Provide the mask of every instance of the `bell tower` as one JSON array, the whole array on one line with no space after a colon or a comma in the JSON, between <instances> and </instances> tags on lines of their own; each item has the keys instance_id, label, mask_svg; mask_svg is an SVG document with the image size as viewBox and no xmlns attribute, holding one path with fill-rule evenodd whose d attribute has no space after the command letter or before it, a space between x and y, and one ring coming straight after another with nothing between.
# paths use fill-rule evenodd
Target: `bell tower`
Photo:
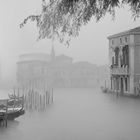
<instances>
[{"instance_id":1,"label":"bell tower","mask_svg":"<svg viewBox=\"0 0 140 140\"><path fill-rule=\"evenodd\" d=\"M51 59L54 60L55 58L55 53L54 46L52 44L51 53Z\"/></svg>"}]
</instances>

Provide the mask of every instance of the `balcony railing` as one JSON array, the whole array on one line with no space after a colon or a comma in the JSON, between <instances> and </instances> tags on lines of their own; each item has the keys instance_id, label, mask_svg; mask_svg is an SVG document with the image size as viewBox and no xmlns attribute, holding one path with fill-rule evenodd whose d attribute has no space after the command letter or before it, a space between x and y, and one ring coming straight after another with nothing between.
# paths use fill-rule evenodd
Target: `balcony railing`
<instances>
[{"instance_id":1,"label":"balcony railing","mask_svg":"<svg viewBox=\"0 0 140 140\"><path fill-rule=\"evenodd\" d=\"M128 66L116 67L118 66L111 66L110 69L111 74L118 75L128 75L129 74L129 70Z\"/></svg>"}]
</instances>

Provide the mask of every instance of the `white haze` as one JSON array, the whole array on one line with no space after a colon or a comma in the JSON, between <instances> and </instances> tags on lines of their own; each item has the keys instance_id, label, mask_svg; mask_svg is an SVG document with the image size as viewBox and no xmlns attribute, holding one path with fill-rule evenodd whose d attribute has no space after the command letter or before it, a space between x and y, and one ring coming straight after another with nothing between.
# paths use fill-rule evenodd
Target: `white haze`
<instances>
[{"instance_id":1,"label":"white haze","mask_svg":"<svg viewBox=\"0 0 140 140\"><path fill-rule=\"evenodd\" d=\"M0 9L0 48L0 79L5 81L9 81L9 83L14 83L16 80L16 63L18 60L18 56L21 54L35 52L43 52L50 53L51 45L51 41L46 39L38 42L36 41L37 37L37 30L35 26L35 23L29 22L24 28L20 29L19 25L23 20L25 18L31 14L36 14L40 13L41 9L41 0L5 0L1 0ZM100 65L108 64L108 43L107 36L125 30L139 26L140 20L139 18L135 23L131 17L131 13L128 11L128 7L124 9L118 10L117 9L115 21L112 20L110 15L108 15L104 18L97 24L94 19L88 24L82 28L79 37L73 39L69 47L69 48L62 45L57 42L55 43L55 47L56 55L63 54L73 57L74 61L88 61L95 64Z\"/></svg>"}]
</instances>

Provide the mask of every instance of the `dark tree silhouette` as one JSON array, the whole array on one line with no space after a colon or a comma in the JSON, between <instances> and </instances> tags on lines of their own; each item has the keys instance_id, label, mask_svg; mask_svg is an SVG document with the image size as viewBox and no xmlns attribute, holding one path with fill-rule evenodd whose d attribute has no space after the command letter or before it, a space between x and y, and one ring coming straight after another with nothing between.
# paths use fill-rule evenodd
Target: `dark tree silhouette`
<instances>
[{"instance_id":1,"label":"dark tree silhouette","mask_svg":"<svg viewBox=\"0 0 140 140\"><path fill-rule=\"evenodd\" d=\"M42 0L42 10L41 14L37 15L31 15L24 20L20 25L20 27L23 27L25 23L26 24L29 19L32 21L36 21L37 22L37 26L39 30L39 35L38 39L42 39L46 38L54 40L55 38L59 39L61 43L64 43L68 45L70 40L71 40L71 37L75 37L78 36L81 26L85 25L90 21L92 17L95 17L97 21L98 21L108 13L112 15L114 18L115 14L115 8L118 7L120 8L124 5L129 5L132 12L132 17L133 15L134 20L140 16L140 0L89 0L51 0L46 4L45 0Z\"/></svg>"}]
</instances>

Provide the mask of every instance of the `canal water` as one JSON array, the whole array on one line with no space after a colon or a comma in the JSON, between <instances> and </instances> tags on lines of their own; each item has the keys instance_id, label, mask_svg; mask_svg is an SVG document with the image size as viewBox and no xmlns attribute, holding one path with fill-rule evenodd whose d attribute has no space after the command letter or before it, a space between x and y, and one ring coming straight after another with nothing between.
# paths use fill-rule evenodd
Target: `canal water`
<instances>
[{"instance_id":1,"label":"canal water","mask_svg":"<svg viewBox=\"0 0 140 140\"><path fill-rule=\"evenodd\" d=\"M134 99L126 97L117 97L113 95L109 94L103 94L100 90L96 89L54 89L54 103L48 106L45 112L26 112L26 114L18 118L14 121L8 122L8 127L4 128L0 127L0 140L140 140L140 99ZM1 91L0 96L5 96L4 91Z\"/></svg>"}]
</instances>

